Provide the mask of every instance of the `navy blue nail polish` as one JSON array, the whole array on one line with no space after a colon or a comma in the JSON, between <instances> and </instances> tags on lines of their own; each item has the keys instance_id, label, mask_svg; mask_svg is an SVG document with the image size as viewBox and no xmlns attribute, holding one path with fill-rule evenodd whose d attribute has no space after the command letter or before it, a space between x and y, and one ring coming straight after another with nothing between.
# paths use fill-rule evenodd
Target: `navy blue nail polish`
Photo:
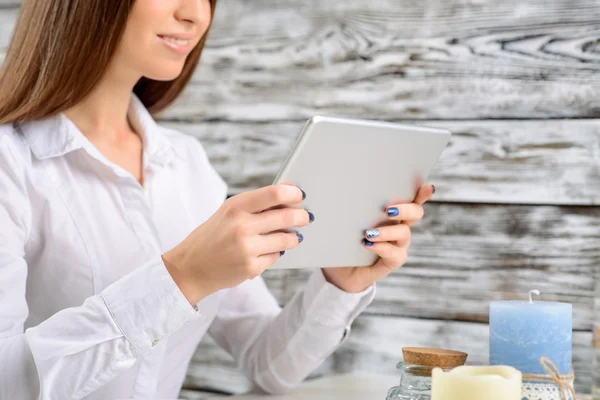
<instances>
[{"instance_id":1,"label":"navy blue nail polish","mask_svg":"<svg viewBox=\"0 0 600 400\"><path fill-rule=\"evenodd\" d=\"M301 233L297 232L296 233L296 234L298 238L298 242L301 243L302 243L302 242L304 239L303 235Z\"/></svg>"},{"instance_id":2,"label":"navy blue nail polish","mask_svg":"<svg viewBox=\"0 0 600 400\"><path fill-rule=\"evenodd\" d=\"M373 246L374 244L374 243L366 239L364 239L364 244L369 247Z\"/></svg>"},{"instance_id":3,"label":"navy blue nail polish","mask_svg":"<svg viewBox=\"0 0 600 400\"><path fill-rule=\"evenodd\" d=\"M285 251L280 251L280 256L283 256L285 253Z\"/></svg>"},{"instance_id":4,"label":"navy blue nail polish","mask_svg":"<svg viewBox=\"0 0 600 400\"><path fill-rule=\"evenodd\" d=\"M391 207L387 209L387 212L388 216L392 217L400 215L399 214L399 209L396 207Z\"/></svg>"},{"instance_id":5,"label":"navy blue nail polish","mask_svg":"<svg viewBox=\"0 0 600 400\"><path fill-rule=\"evenodd\" d=\"M306 198L306 193L301 189L300 189L302 193L302 199L305 200Z\"/></svg>"},{"instance_id":6,"label":"navy blue nail polish","mask_svg":"<svg viewBox=\"0 0 600 400\"><path fill-rule=\"evenodd\" d=\"M310 223L314 222L315 219L314 214L308 211L307 211L309 218Z\"/></svg>"},{"instance_id":7,"label":"navy blue nail polish","mask_svg":"<svg viewBox=\"0 0 600 400\"><path fill-rule=\"evenodd\" d=\"M435 194L436 190L435 185L432 185L433 190L432 193L433 194Z\"/></svg>"},{"instance_id":8,"label":"navy blue nail polish","mask_svg":"<svg viewBox=\"0 0 600 400\"><path fill-rule=\"evenodd\" d=\"M376 229L370 229L366 231L366 236L368 239L377 238L379 235L379 231Z\"/></svg>"}]
</instances>

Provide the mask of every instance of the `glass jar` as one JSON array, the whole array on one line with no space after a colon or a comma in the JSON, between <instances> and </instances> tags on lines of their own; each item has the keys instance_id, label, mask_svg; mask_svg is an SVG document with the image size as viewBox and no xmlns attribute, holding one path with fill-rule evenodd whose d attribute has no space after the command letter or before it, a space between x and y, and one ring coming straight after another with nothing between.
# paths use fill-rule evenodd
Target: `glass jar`
<instances>
[{"instance_id":1,"label":"glass jar","mask_svg":"<svg viewBox=\"0 0 600 400\"><path fill-rule=\"evenodd\" d=\"M401 373L400 384L388 390L387 400L431 400L432 373L433 369L438 367L447 372L458 366L464 365L467 358L467 353L453 350L421 347L405 347L402 349L403 359L397 366Z\"/></svg>"},{"instance_id":2,"label":"glass jar","mask_svg":"<svg viewBox=\"0 0 600 400\"><path fill-rule=\"evenodd\" d=\"M431 381L432 372L435 367L422 365L406 364L403 362L398 362L397 367L401 372L400 384L389 389L386 400L431 400ZM444 367L443 370L448 371L454 367Z\"/></svg>"}]
</instances>

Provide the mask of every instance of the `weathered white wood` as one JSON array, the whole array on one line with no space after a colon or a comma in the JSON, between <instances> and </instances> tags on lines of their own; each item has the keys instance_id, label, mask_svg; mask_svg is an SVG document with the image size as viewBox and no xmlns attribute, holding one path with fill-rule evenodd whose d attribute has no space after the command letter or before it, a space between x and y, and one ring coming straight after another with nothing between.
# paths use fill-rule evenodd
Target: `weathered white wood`
<instances>
[{"instance_id":1,"label":"weathered white wood","mask_svg":"<svg viewBox=\"0 0 600 400\"><path fill-rule=\"evenodd\" d=\"M446 128L454 132L451 142L432 172L430 181L436 185L435 201L535 204L572 204L591 205L600 203L600 119L588 120L478 121L421 121L420 124ZM228 183L233 193L271 184L303 126L302 121L283 123L177 123L163 122L164 125L197 137L204 145L212 162Z\"/></svg>"},{"instance_id":2,"label":"weathered white wood","mask_svg":"<svg viewBox=\"0 0 600 400\"><path fill-rule=\"evenodd\" d=\"M594 272L600 264L600 207L506 206L449 204L428 204L426 210L424 220L415 227L407 265L377 283L377 297L367 311L382 315L487 322L490 301L506 299L526 299L529 290L538 289L542 292L540 300L572 302L574 310L574 329L591 330L594 319L593 304L595 285ZM267 271L264 275L281 304L285 304L304 284L311 270L288 270L284 271Z\"/></svg>"},{"instance_id":3,"label":"weathered white wood","mask_svg":"<svg viewBox=\"0 0 600 400\"><path fill-rule=\"evenodd\" d=\"M348 373L356 371L385 374L396 374L395 366L402 358L402 346L424 346L448 348L465 351L469 354L467 365L486 365L489 361L489 328L487 324L447 321L425 320L362 315L356 320L351 333L347 341L312 374L311 378L337 373ZM238 371L230 356L207 341L201 344L195 354L186 379L185 387L191 383L196 389L206 385L211 388L238 393L247 392L252 386ZM589 393L591 386L591 353L590 349L591 331L573 333L573 360L576 377L576 389L582 393Z\"/></svg>"},{"instance_id":4,"label":"weathered white wood","mask_svg":"<svg viewBox=\"0 0 600 400\"><path fill-rule=\"evenodd\" d=\"M12 35L18 12L18 9L14 8L4 8L9 6L12 4L6 4L11 0L0 0L0 53L3 57L5 53Z\"/></svg>"},{"instance_id":5,"label":"weathered white wood","mask_svg":"<svg viewBox=\"0 0 600 400\"><path fill-rule=\"evenodd\" d=\"M209 336L205 336L199 345L191 360L183 386L184 389L203 390L203 389L216 390L236 394L245 393L251 390L253 387L252 383L241 373L232 357L218 346Z\"/></svg>"},{"instance_id":6,"label":"weathered white wood","mask_svg":"<svg viewBox=\"0 0 600 400\"><path fill-rule=\"evenodd\" d=\"M202 400L215 399L219 397L219 396L214 393L210 392L203 392L203 391L183 389L180 393L179 395L179 399L184 400Z\"/></svg>"},{"instance_id":7,"label":"weathered white wood","mask_svg":"<svg viewBox=\"0 0 600 400\"><path fill-rule=\"evenodd\" d=\"M301 385L288 393L277 395L267 395L261 392L251 393L230 397L230 400L304 400L308 399L313 400L354 400L377 399L385 399L388 391L390 387L398 385L398 378L394 375L387 375L362 372L356 372L348 374L337 374L310 380L302 383ZM214 400L218 399L222 400L226 397L218 397Z\"/></svg>"},{"instance_id":8,"label":"weathered white wood","mask_svg":"<svg viewBox=\"0 0 600 400\"><path fill-rule=\"evenodd\" d=\"M294 0L276 2L263 0L251 2L238 1L218 9L208 51L191 87L176 108L165 114L170 117L246 121L302 120L316 113L326 113L387 119L410 118L497 118L568 117L597 115L600 104L594 84L598 78L598 54L595 49L600 11L596 0L580 1L520 1L496 2L491 0L465 1L432 1L404 2L385 0L375 4L358 0L344 2L316 1L298 2Z\"/></svg>"},{"instance_id":9,"label":"weathered white wood","mask_svg":"<svg viewBox=\"0 0 600 400\"><path fill-rule=\"evenodd\" d=\"M373 4L360 0L347 1L339 4L333 1L252 1L233 0L220 4L203 62L186 94L164 116L170 118L246 121L301 120L318 113L388 119L413 118L529 118L598 116L600 101L597 89L600 78L597 45L600 11L596 0L511 1L499 2L491 0L402 2L395 0L383 0ZM0 11L0 50L5 47L16 9Z\"/></svg>"}]
</instances>

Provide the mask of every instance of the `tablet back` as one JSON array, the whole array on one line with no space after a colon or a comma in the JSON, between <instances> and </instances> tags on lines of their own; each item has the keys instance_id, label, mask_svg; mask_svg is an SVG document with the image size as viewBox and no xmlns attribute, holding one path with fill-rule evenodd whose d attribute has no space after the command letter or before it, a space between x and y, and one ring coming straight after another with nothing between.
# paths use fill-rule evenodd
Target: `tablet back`
<instances>
[{"instance_id":1,"label":"tablet back","mask_svg":"<svg viewBox=\"0 0 600 400\"><path fill-rule=\"evenodd\" d=\"M307 198L301 205L315 215L314 224L296 229L304 235L304 240L297 248L289 250L270 269L308 268L371 265L376 259L375 254L362 246L364 231L388 220L385 209L388 205L413 201L418 187L425 181L450 139L450 131L440 129L374 121L315 116L308 121L274 182L295 184L306 192Z\"/></svg>"}]
</instances>

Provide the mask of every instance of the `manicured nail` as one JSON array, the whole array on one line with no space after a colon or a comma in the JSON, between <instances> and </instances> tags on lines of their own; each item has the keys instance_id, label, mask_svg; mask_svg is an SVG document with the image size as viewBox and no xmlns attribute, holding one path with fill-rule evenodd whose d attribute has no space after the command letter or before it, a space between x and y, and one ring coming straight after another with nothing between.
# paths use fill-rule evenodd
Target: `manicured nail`
<instances>
[{"instance_id":1,"label":"manicured nail","mask_svg":"<svg viewBox=\"0 0 600 400\"><path fill-rule=\"evenodd\" d=\"M301 189L300 189L302 193L302 199L305 200L306 198L306 193Z\"/></svg>"},{"instance_id":2,"label":"manicured nail","mask_svg":"<svg viewBox=\"0 0 600 400\"><path fill-rule=\"evenodd\" d=\"M370 239L377 238L379 235L379 231L376 229L370 229L366 231L366 237Z\"/></svg>"},{"instance_id":3,"label":"manicured nail","mask_svg":"<svg viewBox=\"0 0 600 400\"><path fill-rule=\"evenodd\" d=\"M285 251L280 251L280 256L283 256L285 253Z\"/></svg>"},{"instance_id":4,"label":"manicured nail","mask_svg":"<svg viewBox=\"0 0 600 400\"><path fill-rule=\"evenodd\" d=\"M369 247L373 246L374 244L374 243L366 239L364 239L364 244Z\"/></svg>"},{"instance_id":5,"label":"manicured nail","mask_svg":"<svg viewBox=\"0 0 600 400\"><path fill-rule=\"evenodd\" d=\"M432 194L435 194L436 190L435 185L432 185L433 189Z\"/></svg>"},{"instance_id":6,"label":"manicured nail","mask_svg":"<svg viewBox=\"0 0 600 400\"><path fill-rule=\"evenodd\" d=\"M304 239L303 235L301 233L297 232L296 233L296 234L298 238L298 242L301 243L302 243L302 242Z\"/></svg>"},{"instance_id":7,"label":"manicured nail","mask_svg":"<svg viewBox=\"0 0 600 400\"><path fill-rule=\"evenodd\" d=\"M388 216L392 217L400 215L399 214L399 209L396 207L391 207L387 209L387 212Z\"/></svg>"},{"instance_id":8,"label":"manicured nail","mask_svg":"<svg viewBox=\"0 0 600 400\"><path fill-rule=\"evenodd\" d=\"M307 211L309 218L310 223L314 222L315 219L314 214L308 211Z\"/></svg>"}]
</instances>

